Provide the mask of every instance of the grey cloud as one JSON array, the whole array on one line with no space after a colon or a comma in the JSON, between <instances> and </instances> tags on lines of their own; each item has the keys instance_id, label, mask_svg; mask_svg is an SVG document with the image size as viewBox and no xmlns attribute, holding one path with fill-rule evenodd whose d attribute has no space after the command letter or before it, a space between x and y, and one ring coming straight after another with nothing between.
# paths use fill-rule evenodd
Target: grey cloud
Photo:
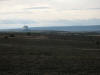
<instances>
[{"instance_id":1,"label":"grey cloud","mask_svg":"<svg viewBox=\"0 0 100 75\"><path fill-rule=\"evenodd\" d=\"M37 22L30 20L2 20L1 19L0 24L33 24L37 23Z\"/></svg>"},{"instance_id":2,"label":"grey cloud","mask_svg":"<svg viewBox=\"0 0 100 75\"><path fill-rule=\"evenodd\" d=\"M10 1L8 0L0 0L0 1L4 2L2 1Z\"/></svg>"},{"instance_id":3,"label":"grey cloud","mask_svg":"<svg viewBox=\"0 0 100 75\"><path fill-rule=\"evenodd\" d=\"M100 8L86 8L84 9L72 9L75 10L100 10Z\"/></svg>"},{"instance_id":4,"label":"grey cloud","mask_svg":"<svg viewBox=\"0 0 100 75\"><path fill-rule=\"evenodd\" d=\"M100 8L90 8L88 9L95 10L100 10Z\"/></svg>"},{"instance_id":5,"label":"grey cloud","mask_svg":"<svg viewBox=\"0 0 100 75\"><path fill-rule=\"evenodd\" d=\"M86 20L64 20L50 21L45 21L45 23L48 27L50 25L53 26L58 26L56 25L61 26L74 25L100 25L100 19L90 19ZM38 24L38 22L31 20L2 20L1 19L0 24Z\"/></svg>"},{"instance_id":6,"label":"grey cloud","mask_svg":"<svg viewBox=\"0 0 100 75\"><path fill-rule=\"evenodd\" d=\"M100 8L83 8L85 9L79 8L76 8L72 9L66 9L69 10L100 10Z\"/></svg>"},{"instance_id":7,"label":"grey cloud","mask_svg":"<svg viewBox=\"0 0 100 75\"><path fill-rule=\"evenodd\" d=\"M32 12L27 11L29 12L25 12L21 11L23 12L6 12L0 13L0 15L4 15L7 14L5 15L12 14L21 14L25 13L32 14Z\"/></svg>"},{"instance_id":8,"label":"grey cloud","mask_svg":"<svg viewBox=\"0 0 100 75\"><path fill-rule=\"evenodd\" d=\"M86 20L63 20L53 21L49 21L48 24L49 25L53 24L51 25L56 26L63 26L74 25L72 26L76 25L80 25L78 26L83 25L83 26L86 25L100 25L100 19L90 19Z\"/></svg>"},{"instance_id":9,"label":"grey cloud","mask_svg":"<svg viewBox=\"0 0 100 75\"><path fill-rule=\"evenodd\" d=\"M31 7L29 8L25 8L28 9L49 9L51 7Z\"/></svg>"}]
</instances>

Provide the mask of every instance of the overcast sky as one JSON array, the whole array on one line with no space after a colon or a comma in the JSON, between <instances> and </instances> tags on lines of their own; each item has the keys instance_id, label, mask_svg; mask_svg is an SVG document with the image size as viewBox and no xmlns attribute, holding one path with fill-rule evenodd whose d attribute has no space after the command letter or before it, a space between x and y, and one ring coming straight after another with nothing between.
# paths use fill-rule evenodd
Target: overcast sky
<instances>
[{"instance_id":1,"label":"overcast sky","mask_svg":"<svg viewBox=\"0 0 100 75\"><path fill-rule=\"evenodd\" d=\"M77 25L100 25L100 0L0 0L0 28L5 28L22 27L23 25L36 26L34 27L39 26L60 26Z\"/></svg>"}]
</instances>

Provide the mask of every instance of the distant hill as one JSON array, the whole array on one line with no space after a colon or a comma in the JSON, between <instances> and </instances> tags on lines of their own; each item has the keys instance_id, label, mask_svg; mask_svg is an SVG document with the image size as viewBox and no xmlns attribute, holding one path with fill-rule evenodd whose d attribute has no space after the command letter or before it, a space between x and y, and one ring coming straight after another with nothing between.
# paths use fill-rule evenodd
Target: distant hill
<instances>
[{"instance_id":1,"label":"distant hill","mask_svg":"<svg viewBox=\"0 0 100 75\"><path fill-rule=\"evenodd\" d=\"M29 29L32 30L49 30L52 31L50 30L61 31L80 31L78 32L83 31L90 31L88 32L95 31L100 31L100 25L96 25L92 26L59 26L45 27L33 27Z\"/></svg>"},{"instance_id":2,"label":"distant hill","mask_svg":"<svg viewBox=\"0 0 100 75\"><path fill-rule=\"evenodd\" d=\"M44 27L30 27L26 30L22 28L14 29L7 29L3 30L5 29L1 30L0 31L10 31L21 32L34 31L34 30L37 31L66 31L79 32L92 32L97 31L95 32L100 32L100 25L93 25L91 26L58 26Z\"/></svg>"}]
</instances>

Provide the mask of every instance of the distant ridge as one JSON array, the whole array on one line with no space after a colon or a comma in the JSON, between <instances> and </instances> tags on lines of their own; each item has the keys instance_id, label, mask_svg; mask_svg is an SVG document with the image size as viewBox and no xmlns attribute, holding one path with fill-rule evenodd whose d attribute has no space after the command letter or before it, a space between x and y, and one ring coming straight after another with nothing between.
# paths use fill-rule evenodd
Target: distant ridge
<instances>
[{"instance_id":1,"label":"distant ridge","mask_svg":"<svg viewBox=\"0 0 100 75\"><path fill-rule=\"evenodd\" d=\"M50 30L61 31L100 31L100 25L95 25L91 26L58 26L44 27L32 27L29 29L34 30L48 30L52 31Z\"/></svg>"},{"instance_id":2,"label":"distant ridge","mask_svg":"<svg viewBox=\"0 0 100 75\"><path fill-rule=\"evenodd\" d=\"M23 28L11 29L4 29L0 30L1 31L11 31L22 32L35 31L33 30L38 31L48 31L46 30L51 31L66 31L79 32L84 32L82 31L87 32L97 31L100 32L100 25L93 25L89 26L57 26L43 27L29 27L28 30L23 30Z\"/></svg>"}]
</instances>

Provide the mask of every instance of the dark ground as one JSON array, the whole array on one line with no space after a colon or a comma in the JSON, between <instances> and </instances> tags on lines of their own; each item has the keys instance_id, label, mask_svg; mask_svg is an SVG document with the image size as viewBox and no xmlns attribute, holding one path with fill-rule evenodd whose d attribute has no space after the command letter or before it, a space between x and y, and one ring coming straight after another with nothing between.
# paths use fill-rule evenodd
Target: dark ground
<instances>
[{"instance_id":1,"label":"dark ground","mask_svg":"<svg viewBox=\"0 0 100 75\"><path fill-rule=\"evenodd\" d=\"M79 35L66 35L50 35L33 34L27 33L28 34L20 33L16 33L12 34L6 33L7 34L4 33L0 34L0 75L100 75L100 36L90 36L81 34Z\"/></svg>"}]
</instances>

